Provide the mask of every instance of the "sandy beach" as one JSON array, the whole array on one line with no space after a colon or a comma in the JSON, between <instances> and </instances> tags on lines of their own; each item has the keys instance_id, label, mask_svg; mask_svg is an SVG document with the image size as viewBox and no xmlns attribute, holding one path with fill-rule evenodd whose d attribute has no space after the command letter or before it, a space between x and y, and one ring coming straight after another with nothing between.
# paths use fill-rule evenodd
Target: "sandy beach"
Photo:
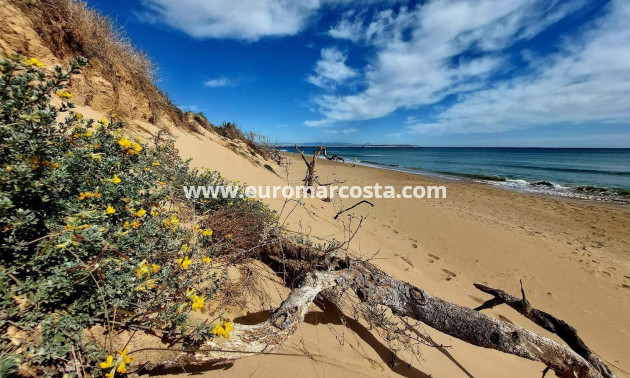
<instances>
[{"instance_id":1,"label":"sandy beach","mask_svg":"<svg viewBox=\"0 0 630 378\"><path fill-rule=\"evenodd\" d=\"M630 86L628 2L569 1L556 3L469 1L386 2L312 1L171 2L158 0L113 4L100 0L0 1L0 57L10 58L2 67L3 186L1 192L3 251L0 267L4 292L0 376L153 376L350 378L355 377L540 377L547 366L566 375L594 376L599 363L577 350L567 353L544 337L565 343L504 304L482 312L500 323L454 306L431 306L432 295L472 310L491 298L473 286L477 283L527 297L532 306L567 322L617 377L630 377L630 205L519 192L468 180L454 180L319 159L315 171L317 182L359 186L445 186L446 199L369 198L370 204L347 198L260 199L276 212L278 220L258 203L236 200L199 204L174 194L181 182L202 179L177 158L190 159L190 168L213 171L241 186L302 186L306 169L302 156L284 151L285 164L274 163L273 140L317 145L391 148L390 155L354 156L372 164L515 182L563 190L628 198L628 101ZM482 147L482 153L453 157L450 150L423 162L415 146ZM576 149L565 155L535 151L508 157L492 149ZM295 250L292 275L277 267ZM420 319L472 343L462 341L410 318ZM405 165L399 147L407 146L411 163ZM535 335L513 328L505 321L533 331ZM391 328L412 336L397 339ZM511 354L472 345L494 346Z\"/></svg>"},{"instance_id":2,"label":"sandy beach","mask_svg":"<svg viewBox=\"0 0 630 378\"><path fill-rule=\"evenodd\" d=\"M350 253L358 257L367 258L397 278L413 283L435 295L464 306L476 307L489 297L474 288L472 283L482 283L518 295L522 278L527 297L533 306L551 313L573 325L586 342L606 361L617 367L615 373L622 377L630 368L627 346L630 341L630 239L630 209L616 204L529 195L465 181L439 181L425 176L361 166L350 167L339 163L320 160L317 167L320 183L346 179L345 185L392 185L398 188L407 185L446 185L447 199L373 199L374 208L363 204L350 212L356 217L364 217L363 225L350 244ZM394 361L383 339L358 323L345 328L339 316L313 306L307 320L282 351L296 356L259 356L238 360L227 370L204 372L208 376L228 375L233 376L275 376L281 363L285 374L314 377L369 376L530 377L539 375L545 366L494 351L474 347L430 329L426 329L433 340L445 348L421 347L422 359L418 361L403 351L399 356L404 363ZM280 213L280 220L291 230L305 232L314 240L344 240L343 223L332 219L337 212L354 204L357 200L336 198L329 202L305 198L303 205L285 204L283 200L264 200ZM299 155L287 154L289 165L285 172L278 166L276 175L249 164L213 164L213 168L221 171L231 180L246 180L249 185L298 185L306 170ZM202 147L202 142L183 136L179 140L182 153L193 159L193 165L205 168L212 158ZM490 315L558 339L505 306L485 311Z\"/></svg>"}]
</instances>

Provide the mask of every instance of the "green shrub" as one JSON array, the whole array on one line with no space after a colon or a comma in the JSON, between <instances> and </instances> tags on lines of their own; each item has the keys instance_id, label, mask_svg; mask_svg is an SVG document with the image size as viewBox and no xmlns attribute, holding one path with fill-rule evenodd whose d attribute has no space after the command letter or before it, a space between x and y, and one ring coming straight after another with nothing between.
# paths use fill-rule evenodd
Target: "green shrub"
<instances>
[{"instance_id":1,"label":"green shrub","mask_svg":"<svg viewBox=\"0 0 630 378\"><path fill-rule=\"evenodd\" d=\"M69 355L78 350L83 357L86 369L92 374L123 372L130 362L124 353L114 353L124 345L108 345L103 349L81 337L82 330L97 323L111 329L113 312L117 313L116 321L123 325L145 323L149 327L160 327L167 338L200 338L213 336L207 326L192 327L187 323L189 311L200 309L219 288L224 277L208 269L211 258L229 249L232 240L214 241L211 231L193 222L195 214L209 214L233 207L246 207L263 221L272 220L271 214L261 202L224 199L206 200L194 203L184 198L181 188L185 185L228 185L218 173L193 170L177 154L173 141L158 135L151 146L134 141L123 134L123 123L112 119L88 120L74 111L65 85L70 77L88 63L83 57L71 62L68 71L56 66L49 75L40 69L38 60L17 57L0 62L0 310L0 371L11 372L25 364L41 375L61 375L74 372ZM61 106L51 105L51 96L60 97ZM56 122L60 114L66 114L63 122ZM111 367L105 358L112 355ZM101 361L107 369L98 368Z\"/></svg>"}]
</instances>

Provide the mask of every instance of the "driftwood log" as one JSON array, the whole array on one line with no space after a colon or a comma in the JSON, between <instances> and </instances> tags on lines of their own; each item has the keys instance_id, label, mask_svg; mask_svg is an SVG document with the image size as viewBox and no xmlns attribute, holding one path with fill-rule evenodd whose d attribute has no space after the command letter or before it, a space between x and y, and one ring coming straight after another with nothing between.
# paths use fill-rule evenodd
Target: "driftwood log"
<instances>
[{"instance_id":1,"label":"driftwood log","mask_svg":"<svg viewBox=\"0 0 630 378\"><path fill-rule=\"evenodd\" d=\"M395 316L417 320L441 332L476 346L492 349L542 363L546 366L545 372L552 370L558 377L615 377L610 369L586 347L573 328L564 322L548 314L530 307L526 300L513 297L504 292L481 285L474 285L479 289L495 297L476 309L467 308L436 297L420 288L392 277L369 262L338 257L312 248L287 241L268 244L259 254L259 259L277 272L293 290L280 306L271 313L269 319L257 325L235 324L229 339L217 338L209 340L192 358L198 363L239 359L253 353L266 353L276 351L294 333L316 298L323 296L325 302L330 303L329 291L336 289L352 293L363 303L390 309ZM559 335L568 345L562 344L516 325L489 317L479 311L503 303L509 305L542 327ZM182 355L183 360L191 362L191 353Z\"/></svg>"},{"instance_id":2,"label":"driftwood log","mask_svg":"<svg viewBox=\"0 0 630 378\"><path fill-rule=\"evenodd\" d=\"M476 288L486 293L493 295L494 297L475 309L478 311L491 308L501 304L505 304L512 308L539 326L557 335L573 350L588 361L603 377L613 377L614 375L595 353L592 352L578 335L575 329L564 321L559 319L545 312L532 307L526 298L524 288L521 280L521 299L515 297L502 290L492 288L479 284L473 284Z\"/></svg>"}]
</instances>

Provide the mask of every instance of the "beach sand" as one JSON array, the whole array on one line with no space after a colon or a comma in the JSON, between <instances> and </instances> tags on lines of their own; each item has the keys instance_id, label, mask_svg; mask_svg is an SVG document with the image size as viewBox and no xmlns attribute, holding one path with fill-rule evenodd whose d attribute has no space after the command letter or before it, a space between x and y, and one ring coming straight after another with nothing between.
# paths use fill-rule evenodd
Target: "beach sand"
<instances>
[{"instance_id":1,"label":"beach sand","mask_svg":"<svg viewBox=\"0 0 630 378\"><path fill-rule=\"evenodd\" d=\"M444 182L418 175L361 166L351 167L339 163L322 160L316 164L320 183L346 179L345 185L392 185L398 188L407 185L446 185L447 199L372 199L374 206L360 205L350 213L366 219L350 245L350 254L367 258L396 278L410 282L439 297L464 306L475 307L490 297L472 287L474 283L481 283L519 295L519 280L523 280L527 297L534 307L549 312L573 325L588 345L613 367L617 376L625 376L630 367L630 208L612 204L537 196L509 191L488 185L459 181ZM338 314L313 306L312 311L281 352L294 355L265 355L250 357L203 372L204 376L263 376L345 377L364 376L451 377L539 377L544 365L491 350L475 347L426 327L422 327L441 348L422 346L420 360L403 351L398 355L403 361L394 362L386 343L375 330L369 330L360 322L348 321L349 327L344 327ZM237 163L233 160L215 160L202 141L182 134L178 140L183 156L193 158L193 165L220 170L228 179L244 181L251 185L299 185L306 167L298 155L287 154L290 164L286 171L274 165L277 175L250 163ZM319 238L345 240L342 221L332 219L338 210L352 206L358 200L334 198L331 202L305 198L303 207L277 199L264 200L277 211L288 229L309 234L314 241ZM506 306L484 311L491 316L515 323L549 337L555 338Z\"/></svg>"}]
</instances>

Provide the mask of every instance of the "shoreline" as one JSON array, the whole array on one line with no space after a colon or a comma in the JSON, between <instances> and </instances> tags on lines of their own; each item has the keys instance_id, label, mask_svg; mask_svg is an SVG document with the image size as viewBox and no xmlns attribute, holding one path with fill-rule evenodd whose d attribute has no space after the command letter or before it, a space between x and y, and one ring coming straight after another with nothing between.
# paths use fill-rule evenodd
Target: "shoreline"
<instances>
[{"instance_id":1,"label":"shoreline","mask_svg":"<svg viewBox=\"0 0 630 378\"><path fill-rule=\"evenodd\" d=\"M488 177L487 179L470 177L475 175L435 172L424 169L425 173L416 171L412 168L362 161L357 160L345 164L353 164L358 166L388 171L398 172L418 176L437 181L446 183L455 182L461 182L491 186L501 190L550 198L572 200L580 202L604 203L620 206L626 206L630 205L630 195L626 198L611 198L608 196L602 196L574 193L581 188L591 188L605 190L615 194L620 191L623 193L630 192L630 190L614 188L603 188L584 186L573 187L564 186L573 192L563 196L560 192L553 192L541 190L530 190L513 186L503 185L498 184L503 183L508 184L512 182L523 181L527 181L522 179L496 179ZM299 156L296 152L280 151L280 155ZM544 186L553 185L561 185L543 181L539 181L546 184L539 185L542 190ZM327 161L325 158L320 156L318 162ZM535 188L535 184L527 183Z\"/></svg>"}]
</instances>

